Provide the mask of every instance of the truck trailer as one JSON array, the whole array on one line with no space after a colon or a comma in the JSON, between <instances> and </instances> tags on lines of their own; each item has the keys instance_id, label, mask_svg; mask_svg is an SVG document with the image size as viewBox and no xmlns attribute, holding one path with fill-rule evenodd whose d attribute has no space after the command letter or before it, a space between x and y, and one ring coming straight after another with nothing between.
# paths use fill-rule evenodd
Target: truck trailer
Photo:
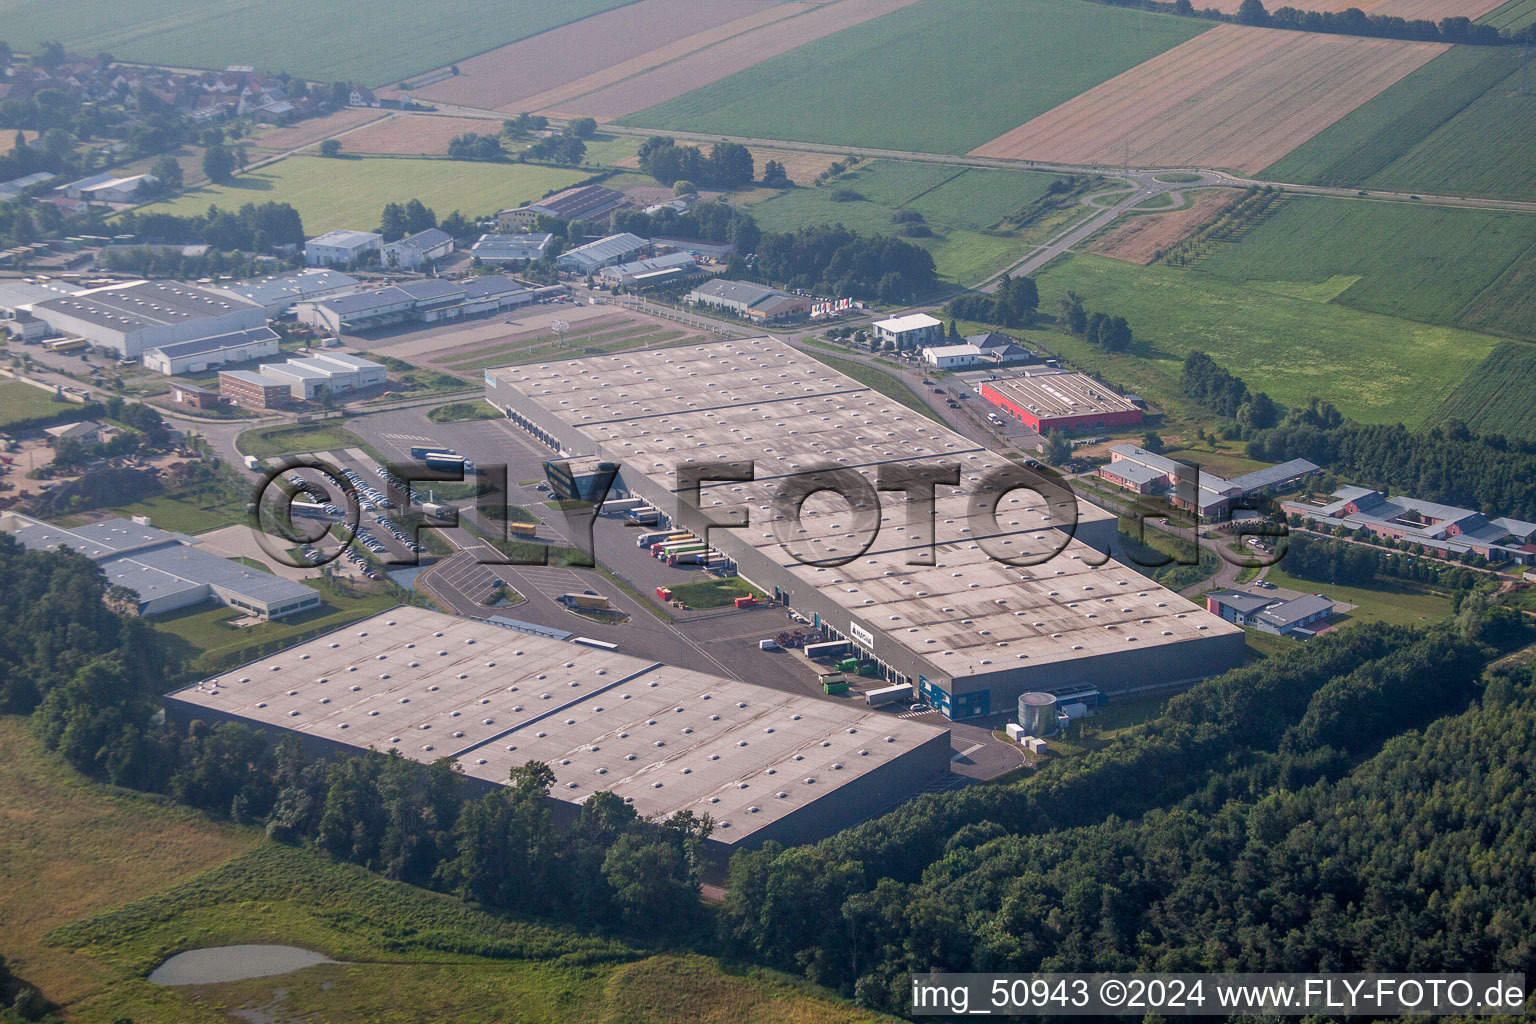
<instances>
[{"instance_id":1,"label":"truck trailer","mask_svg":"<svg viewBox=\"0 0 1536 1024\"><path fill-rule=\"evenodd\" d=\"M872 707L876 707L900 701L910 700L914 691L910 684L899 684L866 691L864 696L867 704Z\"/></svg>"}]
</instances>

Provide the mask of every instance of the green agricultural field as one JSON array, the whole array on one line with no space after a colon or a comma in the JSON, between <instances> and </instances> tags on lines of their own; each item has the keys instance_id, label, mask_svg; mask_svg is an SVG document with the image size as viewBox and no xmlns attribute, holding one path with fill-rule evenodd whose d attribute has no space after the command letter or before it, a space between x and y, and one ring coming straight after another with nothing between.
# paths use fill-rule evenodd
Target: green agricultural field
<instances>
[{"instance_id":1,"label":"green agricultural field","mask_svg":"<svg viewBox=\"0 0 1536 1024\"><path fill-rule=\"evenodd\" d=\"M562 0L561 4L526 0L451 0L427 6L402 0L331 0L320 5L299 0L263 0L258 4L226 0L191 5L179 0L129 0L109 6L86 0L0 0L0 22L11 45L21 52L43 40L60 40L69 51L87 54L109 52L119 59L173 66L221 69L231 65L252 65L271 74L283 71L321 81L347 80L382 86L621 5L628 0Z\"/></svg>"},{"instance_id":2,"label":"green agricultural field","mask_svg":"<svg viewBox=\"0 0 1536 1024\"><path fill-rule=\"evenodd\" d=\"M334 424L296 424L253 429L243 433L236 439L236 445L242 454L264 459L280 455L300 454L362 446L362 439L349 430Z\"/></svg>"},{"instance_id":3,"label":"green agricultural field","mask_svg":"<svg viewBox=\"0 0 1536 1024\"><path fill-rule=\"evenodd\" d=\"M454 371L469 373L487 368L550 359L565 359L623 351L635 348L664 346L692 336L683 330L651 323L619 325L603 324L585 327L579 323L571 330L558 334L550 332L461 354L443 364Z\"/></svg>"},{"instance_id":4,"label":"green agricultural field","mask_svg":"<svg viewBox=\"0 0 1536 1024\"><path fill-rule=\"evenodd\" d=\"M1354 308L1431 323L1455 324L1536 338L1536 291L1529 273L1536 264L1536 214L1319 198L1292 199L1236 243L1222 248L1191 272L1291 294L1346 285L1331 301ZM1484 294L1517 266L1525 269L1490 302ZM1468 322L1468 310L1476 310L1475 323Z\"/></svg>"},{"instance_id":5,"label":"green agricultural field","mask_svg":"<svg viewBox=\"0 0 1536 1024\"><path fill-rule=\"evenodd\" d=\"M725 79L625 118L626 124L756 137L933 152L964 153L1102 82L1206 30L1210 24L1194 19L1148 14L1072 0L975 0L961 5L945 0L925 0L799 47Z\"/></svg>"},{"instance_id":6,"label":"green agricultural field","mask_svg":"<svg viewBox=\"0 0 1536 1024\"><path fill-rule=\"evenodd\" d=\"M297 155L239 176L224 185L207 185L189 190L174 199L144 207L143 211L187 215L205 212L210 204L233 210L245 204L272 201L291 204L300 212L307 235L345 227L368 231L378 226L384 205L417 198L443 216L456 209L472 217L528 202L591 177L584 171L524 164L463 162L443 159L367 158L337 160Z\"/></svg>"},{"instance_id":7,"label":"green agricultural field","mask_svg":"<svg viewBox=\"0 0 1536 1024\"><path fill-rule=\"evenodd\" d=\"M1477 20L1479 24L1491 25L1501 31L1517 29L1536 23L1536 0L1511 0L1509 2Z\"/></svg>"},{"instance_id":8,"label":"green agricultural field","mask_svg":"<svg viewBox=\"0 0 1536 1024\"><path fill-rule=\"evenodd\" d=\"M42 417L52 417L67 418L70 408L80 408L74 403L58 400L49 392L17 380L0 381L0 431L13 424Z\"/></svg>"},{"instance_id":9,"label":"green agricultural field","mask_svg":"<svg viewBox=\"0 0 1536 1024\"><path fill-rule=\"evenodd\" d=\"M1536 94L1518 96L1521 54L1516 47L1458 46L1422 66L1264 171L1262 177L1273 180L1443 194L1472 194L1529 199L1536 190L1536 161L1529 156L1536 143Z\"/></svg>"},{"instance_id":10,"label":"green agricultural field","mask_svg":"<svg viewBox=\"0 0 1536 1024\"><path fill-rule=\"evenodd\" d=\"M933 236L907 239L931 251L941 276L958 284L972 285L1021 258L1030 246L1041 239L1035 229L1004 235L985 232L1040 198L1059 176L1033 172L971 169L915 162L875 161L826 185L785 191L751 207L752 215L765 230L784 231L814 223L839 223L865 234L898 234L904 225L892 220L897 211L912 210L922 215ZM846 201L832 198L852 192L863 198Z\"/></svg>"},{"instance_id":11,"label":"green agricultural field","mask_svg":"<svg viewBox=\"0 0 1536 1024\"><path fill-rule=\"evenodd\" d=\"M1428 325L1275 292L1163 266L1139 267L1095 255L1075 254L1038 275L1043 309L1050 311L1068 288L1083 295L1086 307L1127 317L1137 337L1129 354L1106 354L1078 338L1055 334L1050 343L1059 351L1162 405L1183 403L1178 386L1184 356L1193 349L1207 350L1218 363L1283 404L1297 405L1316 395L1360 422L1420 424L1433 407L1424 397L1449 393L1477 367L1497 343L1492 337L1453 328Z\"/></svg>"},{"instance_id":12,"label":"green agricultural field","mask_svg":"<svg viewBox=\"0 0 1536 1024\"><path fill-rule=\"evenodd\" d=\"M1487 359L1453 391L1425 421L1425 426L1433 426L1452 419L1464 421L1477 433L1498 433L1536 442L1536 346L1507 342L1497 347Z\"/></svg>"}]
</instances>

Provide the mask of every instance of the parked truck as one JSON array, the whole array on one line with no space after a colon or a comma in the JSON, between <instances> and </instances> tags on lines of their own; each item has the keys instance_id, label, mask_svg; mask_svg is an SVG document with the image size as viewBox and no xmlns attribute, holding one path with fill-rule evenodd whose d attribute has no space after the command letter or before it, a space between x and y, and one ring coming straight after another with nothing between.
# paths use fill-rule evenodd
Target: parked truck
<instances>
[{"instance_id":1,"label":"parked truck","mask_svg":"<svg viewBox=\"0 0 1536 1024\"><path fill-rule=\"evenodd\" d=\"M829 641L819 643L807 644L804 649L806 656L812 660L837 657L847 654L849 648L849 641Z\"/></svg>"},{"instance_id":2,"label":"parked truck","mask_svg":"<svg viewBox=\"0 0 1536 1024\"><path fill-rule=\"evenodd\" d=\"M867 704L872 707L876 707L900 701L906 701L911 699L913 692L911 684L900 684L867 691L864 696Z\"/></svg>"},{"instance_id":3,"label":"parked truck","mask_svg":"<svg viewBox=\"0 0 1536 1024\"><path fill-rule=\"evenodd\" d=\"M258 471L262 468L261 460L252 455L246 455L243 459L245 465L249 470Z\"/></svg>"},{"instance_id":4,"label":"parked truck","mask_svg":"<svg viewBox=\"0 0 1536 1024\"><path fill-rule=\"evenodd\" d=\"M437 446L411 446L410 453L413 458L419 459L423 459L430 454L436 453L448 455L454 455L458 453L449 448Z\"/></svg>"}]
</instances>

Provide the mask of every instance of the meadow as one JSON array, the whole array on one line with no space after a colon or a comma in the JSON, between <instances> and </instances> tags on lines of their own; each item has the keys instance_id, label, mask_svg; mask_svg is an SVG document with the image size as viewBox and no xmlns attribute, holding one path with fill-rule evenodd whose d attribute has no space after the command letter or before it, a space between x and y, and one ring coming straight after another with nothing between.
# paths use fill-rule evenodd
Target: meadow
<instances>
[{"instance_id":1,"label":"meadow","mask_svg":"<svg viewBox=\"0 0 1536 1024\"><path fill-rule=\"evenodd\" d=\"M857 361L824 354L822 345L812 345L802 349L806 354L835 370L915 412L941 424L943 420L904 382L885 370Z\"/></svg>"},{"instance_id":2,"label":"meadow","mask_svg":"<svg viewBox=\"0 0 1536 1024\"><path fill-rule=\"evenodd\" d=\"M1531 399L1536 393L1536 346L1518 343L1506 343L1498 346L1477 369L1452 391L1425 421L1425 426L1435 426L1452 419L1464 421L1473 431L1481 433L1500 433L1510 437L1536 441L1536 403Z\"/></svg>"},{"instance_id":3,"label":"meadow","mask_svg":"<svg viewBox=\"0 0 1536 1024\"><path fill-rule=\"evenodd\" d=\"M0 381L0 431L14 424L37 419L41 417L67 418L69 409L79 407L73 403L55 399L51 392L17 380Z\"/></svg>"},{"instance_id":4,"label":"meadow","mask_svg":"<svg viewBox=\"0 0 1536 1024\"><path fill-rule=\"evenodd\" d=\"M743 136L920 151L964 153L1137 64L1206 30L1210 25L1195 19L1153 15L1070 0L979 0L959 6L942 0L925 0L781 54L713 84L623 118L623 123L648 127L696 130Z\"/></svg>"},{"instance_id":5,"label":"meadow","mask_svg":"<svg viewBox=\"0 0 1536 1024\"><path fill-rule=\"evenodd\" d=\"M1445 194L1466 194L1528 198L1536 191L1536 162L1528 157L1536 138L1536 95L1518 96L1521 55L1516 47L1460 46L1429 62L1265 170L1261 176L1271 180Z\"/></svg>"},{"instance_id":6,"label":"meadow","mask_svg":"<svg viewBox=\"0 0 1536 1024\"><path fill-rule=\"evenodd\" d=\"M584 171L527 164L463 162L444 159L366 158L329 159L315 156L293 156L238 176L225 185L207 185L189 190L174 199L144 207L140 212L167 212L183 216L204 213L211 204L234 210L247 203L286 202L299 211L306 234L313 235L340 228L376 230L385 204L418 198L442 218L456 209L471 217L480 217L539 198L591 176Z\"/></svg>"},{"instance_id":7,"label":"meadow","mask_svg":"<svg viewBox=\"0 0 1536 1024\"><path fill-rule=\"evenodd\" d=\"M1287 405L1305 404L1312 395L1333 403L1346 415L1362 422L1419 425L1431 408L1423 396L1449 393L1494 349L1494 338L1454 328L1423 324L1337 305L1311 296L1285 294L1162 266L1138 267L1104 257L1078 253L1038 274L1042 309L1051 311L1067 289L1081 293L1088 308L1127 317L1137 338L1128 354L1107 354L1078 338L1055 334L1047 345L1157 402L1183 403L1178 385L1183 359L1190 350L1203 350L1254 388Z\"/></svg>"},{"instance_id":8,"label":"meadow","mask_svg":"<svg viewBox=\"0 0 1536 1024\"><path fill-rule=\"evenodd\" d=\"M614 323L596 322L586 327L579 323L568 331L558 335L552 332L530 332L513 341L467 351L444 358L441 364L455 371L468 373L492 367L552 359L565 359L680 343L685 340L698 341L700 337L685 330L666 327L653 321Z\"/></svg>"},{"instance_id":9,"label":"meadow","mask_svg":"<svg viewBox=\"0 0 1536 1024\"><path fill-rule=\"evenodd\" d=\"M451 898L399 884L312 851L265 841L259 829L217 823L165 800L90 782L43 749L23 718L0 717L0 813L9 826L0 833L0 918L6 922L5 954L10 967L73 1020L133 1020L141 1024L226 1023L232 1010L267 1009L265 1018L397 1022L427 1019L465 1021L682 1022L874 1024L891 1019L858 1010L803 982L686 953L658 954L619 940L587 935L557 924L494 916ZM145 976L168 956L194 947L263 942L300 945L344 961L274 978L224 984L168 988L149 984Z\"/></svg>"},{"instance_id":10,"label":"meadow","mask_svg":"<svg viewBox=\"0 0 1536 1024\"><path fill-rule=\"evenodd\" d=\"M526 0L449 0L428 6L401 0L332 0L320 5L298 0L267 0L257 5L224 0L192 5L176 0L128 0L107 6L87 0L0 0L0 20L12 45L23 52L41 40L60 40L69 51L84 54L111 53L118 59L180 67L222 69L231 65L251 65L272 74L282 71L320 81L346 80L382 86L619 6L627 0L565 0L557 4Z\"/></svg>"},{"instance_id":11,"label":"meadow","mask_svg":"<svg viewBox=\"0 0 1536 1024\"><path fill-rule=\"evenodd\" d=\"M1322 198L1292 198L1234 244L1222 247L1191 272L1263 289L1275 281L1283 289L1302 284L1348 283L1332 301L1354 308L1431 323L1458 325L1536 337L1536 321L1531 315L1530 281L1513 291L1527 294L1523 303L1512 294L1490 303L1481 299L1510 269L1536 261L1536 214ZM1477 309L1477 324L1467 322L1468 308Z\"/></svg>"},{"instance_id":12,"label":"meadow","mask_svg":"<svg viewBox=\"0 0 1536 1024\"><path fill-rule=\"evenodd\" d=\"M341 426L332 424L295 424L253 429L241 434L235 443L242 454L264 459L279 455L300 454L363 446L363 441L359 436Z\"/></svg>"},{"instance_id":13,"label":"meadow","mask_svg":"<svg viewBox=\"0 0 1536 1024\"><path fill-rule=\"evenodd\" d=\"M751 206L752 215L765 230L783 231L814 223L841 223L853 230L869 234L897 234L903 226L892 219L899 210L911 210L921 214L934 235L907 239L931 251L941 277L970 286L1021 257L1029 246L1042 239L1039 229L1001 235L987 231L1042 196L1057 176L1035 172L955 168L951 166L913 162L875 161L824 185L788 190ZM833 197L851 192L862 198L841 202ZM1053 219L1047 222L1053 231L1060 225Z\"/></svg>"},{"instance_id":14,"label":"meadow","mask_svg":"<svg viewBox=\"0 0 1536 1024\"><path fill-rule=\"evenodd\" d=\"M1283 571L1283 561L1278 565L1270 568L1263 578L1282 588L1308 593L1321 593L1334 601L1355 604L1356 608L1329 621L1331 625L1344 626L1352 623L1383 622L1396 625L1421 626L1438 621L1452 613L1452 603L1449 597L1415 589L1394 580L1366 586L1343 586L1292 576Z\"/></svg>"}]
</instances>

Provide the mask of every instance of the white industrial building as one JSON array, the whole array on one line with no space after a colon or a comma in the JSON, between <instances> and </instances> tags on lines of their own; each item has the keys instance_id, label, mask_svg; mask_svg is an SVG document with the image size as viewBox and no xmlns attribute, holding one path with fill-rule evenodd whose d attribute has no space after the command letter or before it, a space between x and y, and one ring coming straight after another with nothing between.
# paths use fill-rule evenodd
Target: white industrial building
<instances>
[{"instance_id":1,"label":"white industrial building","mask_svg":"<svg viewBox=\"0 0 1536 1024\"><path fill-rule=\"evenodd\" d=\"M159 346L145 351L142 360L145 367L167 376L201 372L230 363L243 362L278 355L280 350L280 336L269 327L264 326L205 338Z\"/></svg>"},{"instance_id":2,"label":"white industrial building","mask_svg":"<svg viewBox=\"0 0 1536 1024\"><path fill-rule=\"evenodd\" d=\"M925 364L942 371L949 371L969 368L979 365L983 362L982 352L976 345L968 344L928 345L922 351L922 357Z\"/></svg>"},{"instance_id":3,"label":"white industrial building","mask_svg":"<svg viewBox=\"0 0 1536 1024\"><path fill-rule=\"evenodd\" d=\"M71 182L61 187L68 198L90 201L122 203L131 202L140 197L140 190L158 184L159 179L153 175L147 174L120 176L108 172L104 172Z\"/></svg>"},{"instance_id":4,"label":"white industrial building","mask_svg":"<svg viewBox=\"0 0 1536 1024\"><path fill-rule=\"evenodd\" d=\"M288 386L293 397L301 400L314 400L323 392L338 394L383 384L387 378L385 367L378 363L356 356L340 353L323 352L281 363L261 364L258 373L262 377L280 382Z\"/></svg>"},{"instance_id":5,"label":"white industrial building","mask_svg":"<svg viewBox=\"0 0 1536 1024\"><path fill-rule=\"evenodd\" d=\"M500 275L488 275L461 281L453 281L437 278L405 282L388 287L299 303L295 308L298 321L338 334L356 333L409 322L435 323L500 312L531 304L536 294L510 278Z\"/></svg>"},{"instance_id":6,"label":"white industrial building","mask_svg":"<svg viewBox=\"0 0 1536 1024\"><path fill-rule=\"evenodd\" d=\"M873 323L876 338L881 342L892 341L900 348L918 348L940 342L944 336L944 327L941 321L927 314L917 313L887 319Z\"/></svg>"},{"instance_id":7,"label":"white industrial building","mask_svg":"<svg viewBox=\"0 0 1536 1024\"><path fill-rule=\"evenodd\" d=\"M492 369L486 373L485 399L538 440L567 457L596 457L619 464L622 490L657 507L675 523L680 512L679 475L690 463L732 461L755 466L754 478L703 484L701 506L712 518L745 517L745 526L710 530L708 542L760 589L866 657L890 684L903 684L952 719L980 716L1010 708L1021 693L1074 683L1111 691L1190 680L1234 668L1244 657L1242 631L1103 554L1115 536L1116 517L1063 491L1049 496L1004 481L1027 478L1022 467L773 339L763 337ZM816 495L805 501L798 522L776 512L775 497L785 485L820 468L846 469L864 480L876 508ZM912 518L900 491L876 495L875 479L898 469L935 480L934 514ZM951 471L959 474L959 488L936 484ZM995 506L995 524L975 511Z\"/></svg>"},{"instance_id":8,"label":"white industrial building","mask_svg":"<svg viewBox=\"0 0 1536 1024\"><path fill-rule=\"evenodd\" d=\"M94 345L115 351L123 358L138 359L147 349L264 326L268 317L265 308L247 300L196 285L158 280L120 283L32 303L32 313L59 333L78 336Z\"/></svg>"},{"instance_id":9,"label":"white industrial building","mask_svg":"<svg viewBox=\"0 0 1536 1024\"><path fill-rule=\"evenodd\" d=\"M471 254L483 263L534 262L543 259L553 242L553 235L549 233L488 233L482 235L471 248Z\"/></svg>"},{"instance_id":10,"label":"white industrial building","mask_svg":"<svg viewBox=\"0 0 1536 1024\"><path fill-rule=\"evenodd\" d=\"M688 252L675 252L666 255L607 267L600 271L599 278L604 287L644 288L697 277L704 273L695 257Z\"/></svg>"},{"instance_id":11,"label":"white industrial building","mask_svg":"<svg viewBox=\"0 0 1536 1024\"><path fill-rule=\"evenodd\" d=\"M406 270L417 270L431 265L434 261L452 253L454 249L453 238L439 228L430 228L382 246L382 262L385 267Z\"/></svg>"},{"instance_id":12,"label":"white industrial building","mask_svg":"<svg viewBox=\"0 0 1536 1024\"><path fill-rule=\"evenodd\" d=\"M217 286L212 290L263 306L269 317L276 318L290 311L297 302L343 294L357 289L361 284L356 278L332 269L315 268L279 275L268 276L237 284Z\"/></svg>"},{"instance_id":13,"label":"white industrial building","mask_svg":"<svg viewBox=\"0 0 1536 1024\"><path fill-rule=\"evenodd\" d=\"M305 245L305 262L311 266L349 267L371 252L378 252L383 246L383 236L379 233L339 229L308 240Z\"/></svg>"},{"instance_id":14,"label":"white industrial building","mask_svg":"<svg viewBox=\"0 0 1536 1024\"><path fill-rule=\"evenodd\" d=\"M111 585L124 587L134 595L134 612L144 615L164 613L212 600L262 619L276 619L319 606L320 594L310 587L202 550L193 538L118 517L75 528L65 528L10 511L0 513L0 530L9 533L28 550L55 550L66 546L98 563Z\"/></svg>"},{"instance_id":15,"label":"white industrial building","mask_svg":"<svg viewBox=\"0 0 1536 1024\"><path fill-rule=\"evenodd\" d=\"M592 274L605 267L632 261L644 255L649 249L650 242L631 233L626 232L608 236L561 253L555 261L559 268L578 274Z\"/></svg>"},{"instance_id":16,"label":"white industrial building","mask_svg":"<svg viewBox=\"0 0 1536 1024\"><path fill-rule=\"evenodd\" d=\"M296 736L308 754L331 757L371 749L430 763L446 757L457 761L469 793L477 796L508 784L510 769L533 760L547 764L555 775L551 808L559 823L571 821L594 792L612 792L643 817L664 817L683 811L709 815L717 825L708 843L718 857L772 840L789 845L815 841L878 814L948 773L952 754L950 730L869 710L860 704L822 700L414 607L397 607L167 695L166 716L177 723L239 721L273 737Z\"/></svg>"}]
</instances>

